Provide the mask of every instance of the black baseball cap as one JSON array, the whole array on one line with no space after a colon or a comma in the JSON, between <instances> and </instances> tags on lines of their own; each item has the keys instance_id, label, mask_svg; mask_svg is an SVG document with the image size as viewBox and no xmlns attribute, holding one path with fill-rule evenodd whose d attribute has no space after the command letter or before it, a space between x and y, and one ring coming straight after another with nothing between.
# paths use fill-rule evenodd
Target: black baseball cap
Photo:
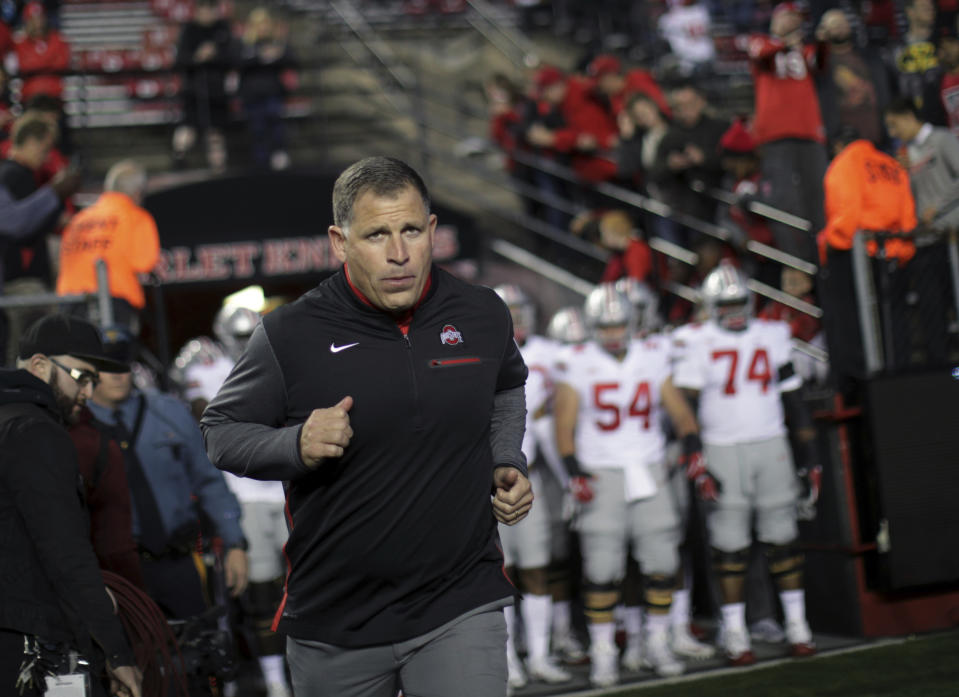
<instances>
[{"instance_id":1,"label":"black baseball cap","mask_svg":"<svg viewBox=\"0 0 959 697\"><path fill-rule=\"evenodd\" d=\"M84 319L58 313L44 316L32 324L20 338L18 354L21 359L26 359L38 353L50 356L57 355L69 355L88 362L100 371L117 373L129 371L129 366L108 356L104 348L99 331L95 325Z\"/></svg>"}]
</instances>

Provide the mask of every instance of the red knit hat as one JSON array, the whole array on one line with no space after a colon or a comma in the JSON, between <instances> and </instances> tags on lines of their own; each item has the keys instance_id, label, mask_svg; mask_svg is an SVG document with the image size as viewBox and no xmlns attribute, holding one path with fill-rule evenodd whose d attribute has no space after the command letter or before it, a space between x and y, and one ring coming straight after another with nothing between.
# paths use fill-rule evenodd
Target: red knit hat
<instances>
[{"instance_id":1,"label":"red knit hat","mask_svg":"<svg viewBox=\"0 0 959 697\"><path fill-rule=\"evenodd\" d=\"M45 11L42 3L34 1L28 3L24 8L22 14L24 19L31 19L36 16L45 17Z\"/></svg>"},{"instance_id":2,"label":"red knit hat","mask_svg":"<svg viewBox=\"0 0 959 697\"><path fill-rule=\"evenodd\" d=\"M732 154L750 154L756 151L757 146L756 142L752 134L742 119L737 119L727 131L723 135L719 143L720 150L725 153Z\"/></svg>"},{"instance_id":3,"label":"red knit hat","mask_svg":"<svg viewBox=\"0 0 959 697\"><path fill-rule=\"evenodd\" d=\"M603 54L594 58L589 64L587 70L588 74L598 78L610 74L619 74L622 68L621 61L615 56L608 54Z\"/></svg>"},{"instance_id":4,"label":"red knit hat","mask_svg":"<svg viewBox=\"0 0 959 697\"><path fill-rule=\"evenodd\" d=\"M800 4L796 2L782 2L777 4L773 11L772 18L784 12L789 12L801 15L803 10Z\"/></svg>"},{"instance_id":5,"label":"red knit hat","mask_svg":"<svg viewBox=\"0 0 959 697\"><path fill-rule=\"evenodd\" d=\"M533 81L536 88L539 92L553 85L565 81L565 74L557 68L553 66L546 65L537 70L534 75Z\"/></svg>"}]
</instances>

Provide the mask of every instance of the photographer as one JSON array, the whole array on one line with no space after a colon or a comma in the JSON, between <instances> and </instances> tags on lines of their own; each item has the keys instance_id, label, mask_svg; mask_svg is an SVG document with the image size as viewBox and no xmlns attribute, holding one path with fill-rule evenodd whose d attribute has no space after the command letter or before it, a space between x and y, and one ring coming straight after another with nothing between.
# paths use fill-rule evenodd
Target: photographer
<instances>
[{"instance_id":1,"label":"photographer","mask_svg":"<svg viewBox=\"0 0 959 697\"><path fill-rule=\"evenodd\" d=\"M85 320L49 314L31 326L21 339L16 370L0 369L0 450L3 454L3 466L0 470L0 551L4 572L0 577L0 695L38 696L45 691L44 676L78 671L65 664L74 650L97 667L105 655L111 695L139 697L141 678L102 579L89 539L88 521L84 512L75 452L64 425L77 417L99 378L98 370L118 367L105 357L97 329Z\"/></svg>"}]
</instances>

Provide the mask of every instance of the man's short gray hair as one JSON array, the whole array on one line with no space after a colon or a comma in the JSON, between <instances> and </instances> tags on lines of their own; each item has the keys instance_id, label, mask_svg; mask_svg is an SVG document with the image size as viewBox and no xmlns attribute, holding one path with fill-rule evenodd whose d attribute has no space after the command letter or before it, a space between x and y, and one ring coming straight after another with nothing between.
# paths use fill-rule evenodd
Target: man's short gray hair
<instances>
[{"instance_id":1,"label":"man's short gray hair","mask_svg":"<svg viewBox=\"0 0 959 697\"><path fill-rule=\"evenodd\" d=\"M138 162L131 159L116 162L109 170L106 176L104 187L106 191L113 191L125 194L132 197L136 197L142 194L146 187L147 181L146 169Z\"/></svg>"},{"instance_id":2,"label":"man's short gray hair","mask_svg":"<svg viewBox=\"0 0 959 697\"><path fill-rule=\"evenodd\" d=\"M363 159L350 166L337 178L333 190L333 208L334 224L343 230L347 230L352 220L355 201L361 194L370 191L377 196L390 196L397 195L410 186L414 187L421 196L426 212L430 211L430 197L424 181L414 169L404 162L392 157L377 156Z\"/></svg>"}]
</instances>

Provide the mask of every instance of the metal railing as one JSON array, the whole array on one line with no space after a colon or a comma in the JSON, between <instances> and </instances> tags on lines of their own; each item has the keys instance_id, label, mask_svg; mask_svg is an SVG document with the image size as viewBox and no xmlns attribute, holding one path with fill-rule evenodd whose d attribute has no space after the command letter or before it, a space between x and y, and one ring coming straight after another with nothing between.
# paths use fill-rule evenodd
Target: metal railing
<instances>
[{"instance_id":1,"label":"metal railing","mask_svg":"<svg viewBox=\"0 0 959 697\"><path fill-rule=\"evenodd\" d=\"M109 287L107 266L105 260L99 259L96 262L97 289L94 293L61 295L52 292L17 295L0 295L0 310L7 309L22 309L60 305L65 306L87 304L95 301L98 312L100 327L107 327L113 325L113 311Z\"/></svg>"},{"instance_id":2,"label":"metal railing","mask_svg":"<svg viewBox=\"0 0 959 697\"><path fill-rule=\"evenodd\" d=\"M885 255L885 241L899 239L911 242L917 240L915 232L901 233L861 231L854 235L851 253L858 327L862 341L866 377L921 367L937 367L934 362L951 363L950 347L936 345L937 341L950 341L949 334L956 334L955 324L959 315L959 242L956 230L951 230L916 248L917 256L904 264L892 263ZM948 279L929 268L928 263L941 264L940 270L948 275ZM869 244L878 242L875 256L869 255ZM951 299L952 307L940 305L947 298ZM927 255L922 263L918 261L918 253ZM916 348L925 357L915 358ZM913 268L917 263L924 264L918 271ZM905 277L893 282L892 278L897 275Z\"/></svg>"}]
</instances>

